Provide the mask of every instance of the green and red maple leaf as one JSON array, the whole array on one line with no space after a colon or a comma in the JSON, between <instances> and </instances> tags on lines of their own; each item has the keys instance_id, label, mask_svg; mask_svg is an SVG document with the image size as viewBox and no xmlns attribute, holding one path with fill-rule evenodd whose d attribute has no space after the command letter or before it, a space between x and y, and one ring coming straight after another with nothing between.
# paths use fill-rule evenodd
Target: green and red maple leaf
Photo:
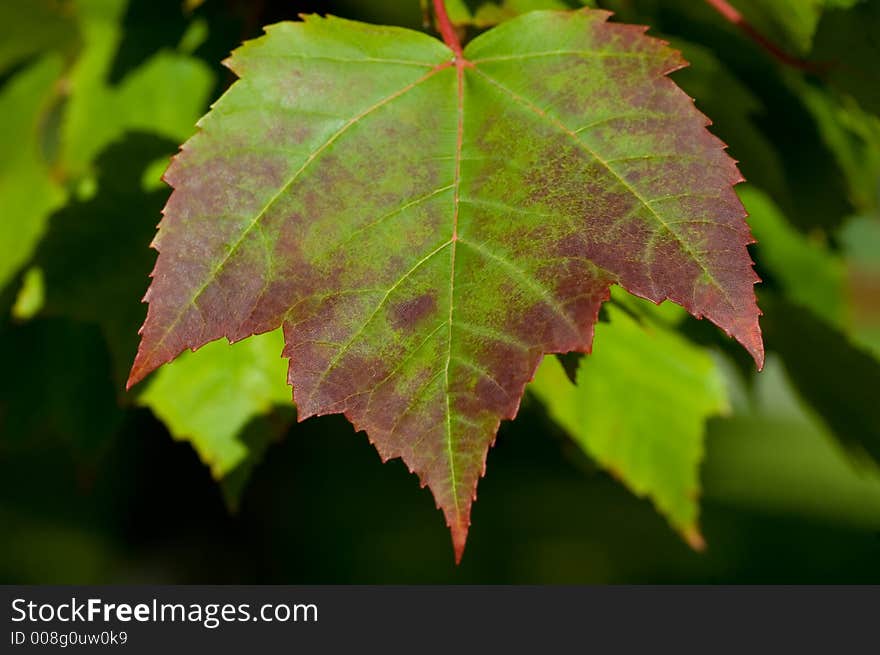
<instances>
[{"instance_id":1,"label":"green and red maple leaf","mask_svg":"<svg viewBox=\"0 0 880 655\"><path fill-rule=\"evenodd\" d=\"M222 337L235 341L282 326L299 418L341 412L373 442L384 460L398 456L429 486L450 527L457 558L464 548L476 487L501 420L515 417L525 387L545 353L589 352L598 311L614 283L651 301L673 300L697 317L707 317L743 344L761 366L763 355L745 213L732 187L742 178L721 142L706 129L708 121L666 75L686 64L677 53L639 27L608 22L608 12L537 12L516 18L475 38L461 54L422 32L309 16L303 22L278 24L234 53L228 64L241 79L218 101L172 163L165 178L174 188L154 244L160 253L146 299L150 305L129 385L184 351Z\"/></svg>"}]
</instances>

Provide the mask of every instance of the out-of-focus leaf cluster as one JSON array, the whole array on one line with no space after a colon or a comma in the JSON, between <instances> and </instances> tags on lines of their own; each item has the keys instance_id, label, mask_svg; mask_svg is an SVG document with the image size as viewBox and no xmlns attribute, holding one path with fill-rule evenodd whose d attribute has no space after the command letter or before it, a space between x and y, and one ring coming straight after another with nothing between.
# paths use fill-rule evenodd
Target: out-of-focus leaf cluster
<instances>
[{"instance_id":1,"label":"out-of-focus leaf cluster","mask_svg":"<svg viewBox=\"0 0 880 655\"><path fill-rule=\"evenodd\" d=\"M174 1L150 2L119 0L18 0L4 5L0 71L7 74L0 92L0 128L3 132L0 197L4 215L0 228L0 282L4 295L2 334L9 361L21 373L4 381L11 391L0 399L0 433L5 442L24 446L54 436L95 459L118 432L123 414L138 403L152 407L175 437L191 440L219 481L250 465L249 444L265 443L290 423L290 408L281 422L255 420L270 414L273 406L290 404L279 347L272 357L257 357L266 351L251 344L236 352L241 370L224 350L211 347L163 373L139 400L122 389L145 310L141 301L156 254L149 246L169 192L159 178L180 142L189 137L224 77L217 64L230 45L225 37L220 46L209 41L210 12ZM228 37L229 28L221 20L219 36ZM228 495L233 506L238 493ZM234 481L224 488L239 489Z\"/></svg>"}]
</instances>

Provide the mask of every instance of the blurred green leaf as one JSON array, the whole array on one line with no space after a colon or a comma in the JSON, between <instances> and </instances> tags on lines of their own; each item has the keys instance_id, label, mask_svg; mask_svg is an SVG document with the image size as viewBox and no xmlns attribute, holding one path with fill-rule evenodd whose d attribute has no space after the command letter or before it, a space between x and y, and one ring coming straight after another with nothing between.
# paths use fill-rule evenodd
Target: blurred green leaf
<instances>
[{"instance_id":1,"label":"blurred green leaf","mask_svg":"<svg viewBox=\"0 0 880 655\"><path fill-rule=\"evenodd\" d=\"M124 564L105 537L96 533L91 526L67 517L61 519L41 516L25 508L0 505L0 524L4 525L3 555L0 561L0 574L5 584L23 583L34 580L53 580L60 584L67 583L72 584L90 582L97 584L105 582L108 565L121 570ZM64 553L64 557L56 557L59 551Z\"/></svg>"},{"instance_id":2,"label":"blurred green leaf","mask_svg":"<svg viewBox=\"0 0 880 655\"><path fill-rule=\"evenodd\" d=\"M23 277L22 285L12 309L12 316L19 320L27 320L37 315L45 303L45 283L42 270L38 267L29 268Z\"/></svg>"},{"instance_id":3,"label":"blurred green leaf","mask_svg":"<svg viewBox=\"0 0 880 655\"><path fill-rule=\"evenodd\" d=\"M869 454L876 462L880 462L880 414L877 410L877 394L880 387L880 362L866 350L856 345L842 333L818 318L813 312L770 292L760 294L760 305L765 312L762 322L766 346L780 356L795 388L803 399L811 405L841 442L858 454Z\"/></svg>"},{"instance_id":4,"label":"blurred green leaf","mask_svg":"<svg viewBox=\"0 0 880 655\"><path fill-rule=\"evenodd\" d=\"M480 29L488 28L527 12L542 10L567 10L575 7L584 6L595 7L595 2L591 0L574 0L570 3L562 0L493 0L471 3L461 0L446 0L446 6L452 23L461 26L468 26ZM476 5L473 10L470 5Z\"/></svg>"},{"instance_id":5,"label":"blurred green leaf","mask_svg":"<svg viewBox=\"0 0 880 655\"><path fill-rule=\"evenodd\" d=\"M164 187L145 193L142 187L143 172L160 156L167 161L175 149L175 143L147 134L128 134L126 138L108 147L97 160L96 192L85 200L76 199L51 217L47 233L30 262L42 269L45 283L45 298L41 312L45 316L61 316L101 326L112 355L118 390L122 394L124 377L137 346L137 331L146 313L145 305L140 302L148 282L148 275L155 261L155 252L149 246L169 192Z\"/></svg>"},{"instance_id":6,"label":"blurred green leaf","mask_svg":"<svg viewBox=\"0 0 880 655\"><path fill-rule=\"evenodd\" d=\"M821 19L826 12L837 9L843 10L852 8L864 0L731 0L730 4L742 15L743 19L753 27L765 38L782 50L793 56L804 57L810 53Z\"/></svg>"},{"instance_id":7,"label":"blurred green leaf","mask_svg":"<svg viewBox=\"0 0 880 655\"><path fill-rule=\"evenodd\" d=\"M825 239L808 237L795 230L768 196L751 185L738 186L739 194L750 215L749 223L758 243L756 251L759 268L766 286L778 286L788 300L810 310L813 314L838 330L855 345L867 348L880 358L880 231L880 221L875 217L863 217L848 221L838 235L844 247L842 252L833 251Z\"/></svg>"},{"instance_id":8,"label":"blurred green leaf","mask_svg":"<svg viewBox=\"0 0 880 655\"><path fill-rule=\"evenodd\" d=\"M852 7L826 11L819 24L811 56L814 61L831 64L825 75L831 84L855 97L865 110L880 115L880 68L877 64L880 59L880 2L869 0L859 2L836 0L837 5L852 5Z\"/></svg>"},{"instance_id":9,"label":"blurred green leaf","mask_svg":"<svg viewBox=\"0 0 880 655\"><path fill-rule=\"evenodd\" d=\"M836 447L827 431L796 396L778 358L770 356L764 371L755 376L750 411L722 419L713 420L710 425L704 474L706 498L774 515L798 515L843 525L876 530L880 524L880 475L875 471L854 468L851 458Z\"/></svg>"},{"instance_id":10,"label":"blurred green leaf","mask_svg":"<svg viewBox=\"0 0 880 655\"><path fill-rule=\"evenodd\" d=\"M871 211L880 206L880 118L862 110L852 98L835 93L830 89L806 82L798 76L788 75L788 84L795 91L814 118L819 134L833 156L838 167L845 175L851 204L858 211Z\"/></svg>"},{"instance_id":11,"label":"blurred green leaf","mask_svg":"<svg viewBox=\"0 0 880 655\"><path fill-rule=\"evenodd\" d=\"M703 454L704 423L708 417L726 411L728 405L720 371L706 351L691 344L673 332L655 324L641 323L617 307L608 306L609 323L597 323L594 354L581 359L576 385L572 385L556 358L545 358L530 389L544 402L550 414L588 454L640 496L647 496L692 546L699 548L703 544L698 527L699 467Z\"/></svg>"},{"instance_id":12,"label":"blurred green leaf","mask_svg":"<svg viewBox=\"0 0 880 655\"><path fill-rule=\"evenodd\" d=\"M839 237L844 247L848 259L862 268L880 273L880 215L856 217L848 222L841 231Z\"/></svg>"},{"instance_id":13,"label":"blurred green leaf","mask_svg":"<svg viewBox=\"0 0 880 655\"><path fill-rule=\"evenodd\" d=\"M478 28L488 28L525 12L540 10L565 10L570 8L568 4L559 0L502 0L498 2L486 2L479 4L475 11L463 20L455 21L461 24L468 24Z\"/></svg>"},{"instance_id":14,"label":"blurred green leaf","mask_svg":"<svg viewBox=\"0 0 880 655\"><path fill-rule=\"evenodd\" d=\"M749 224L758 243L757 250L759 262L783 288L788 298L806 307L832 324L846 326L848 311L845 293L845 265L841 258L819 241L812 241L794 228L773 202L770 197L751 185L742 185L737 188L740 197L749 213Z\"/></svg>"},{"instance_id":15,"label":"blurred green leaf","mask_svg":"<svg viewBox=\"0 0 880 655\"><path fill-rule=\"evenodd\" d=\"M285 383L287 363L281 356L284 344L280 329L230 345L223 340L213 342L194 352L187 352L177 360L160 369L145 392L139 397L139 403L148 407L161 419L176 439L189 441L217 480L222 480L251 457L259 457L270 439L257 437L257 444L244 442L242 431L254 418L268 413L275 405L292 406L291 388Z\"/></svg>"},{"instance_id":16,"label":"blurred green leaf","mask_svg":"<svg viewBox=\"0 0 880 655\"><path fill-rule=\"evenodd\" d=\"M206 64L195 58L170 50L158 50L139 67L131 71L116 85L109 85L108 80L117 50L125 36L121 24L126 5L126 0L77 0L77 15L85 46L69 76L70 99L62 123L61 155L66 174L75 178L85 172L96 155L127 130L151 132L178 142L183 141L194 132L196 120L203 113L214 82L213 74Z\"/></svg>"},{"instance_id":17,"label":"blurred green leaf","mask_svg":"<svg viewBox=\"0 0 880 655\"><path fill-rule=\"evenodd\" d=\"M469 25L473 19L473 15L466 1L464 0L448 0L444 3L451 22L455 25ZM434 16L430 12L434 11L430 7L430 0L425 0L428 4L427 10L432 17Z\"/></svg>"},{"instance_id":18,"label":"blurred green leaf","mask_svg":"<svg viewBox=\"0 0 880 655\"><path fill-rule=\"evenodd\" d=\"M168 51L155 52L142 66L130 72L118 86L109 86L106 79L123 34L119 24L126 0L78 0L64 6L65 21L75 18L83 34L83 50L69 74L62 77L64 71L60 55L46 56L11 79L0 92L0 201L9 219L0 223L0 289L27 260L42 236L50 213L65 203L64 180L83 180L97 154L127 130L139 127L149 132L167 136L179 143L193 132L196 119L203 112L214 77L206 65L194 58ZM60 120L60 153L51 152L51 120ZM52 3L34 0L43 9Z\"/></svg>"},{"instance_id":19,"label":"blurred green leaf","mask_svg":"<svg viewBox=\"0 0 880 655\"><path fill-rule=\"evenodd\" d=\"M77 25L73 15L73 0L4 0L0 5L0 74L4 73L12 67L24 61L29 57L53 51L69 55L75 49L78 39Z\"/></svg>"},{"instance_id":20,"label":"blurred green leaf","mask_svg":"<svg viewBox=\"0 0 880 655\"><path fill-rule=\"evenodd\" d=\"M872 305L853 292L853 277L846 259L833 251L820 239L810 239L794 230L768 196L749 186L739 187L740 195L750 215L750 226L758 241L757 254L761 274L766 278L760 304L765 313L762 323L767 347L779 355L792 379L793 386L824 420L838 439L848 447L865 452L880 462L880 426L875 405L876 389L880 388L880 361L864 348L863 329L858 328L857 317Z\"/></svg>"},{"instance_id":21,"label":"blurred green leaf","mask_svg":"<svg viewBox=\"0 0 880 655\"><path fill-rule=\"evenodd\" d=\"M55 177L42 149L42 125L56 97L56 86L62 71L61 59L56 56L46 56L14 76L0 91L0 205L3 215L0 225L0 290L4 287L15 273L27 260L43 233L49 213L64 203L66 193Z\"/></svg>"},{"instance_id":22,"label":"blurred green leaf","mask_svg":"<svg viewBox=\"0 0 880 655\"><path fill-rule=\"evenodd\" d=\"M855 217L846 224L839 234L846 258L849 286L849 297L852 307L851 318L852 322L851 329L853 338L860 344L869 349L880 359L880 215Z\"/></svg>"},{"instance_id":23,"label":"blurred green leaf","mask_svg":"<svg viewBox=\"0 0 880 655\"><path fill-rule=\"evenodd\" d=\"M111 85L118 84L129 72L143 65L158 52L166 52L175 50L183 43L185 34L194 22L189 20L192 16L192 11L187 8L182 0L123 0L123 8L119 19L121 36L106 77ZM186 47L190 53L192 48Z\"/></svg>"},{"instance_id":24,"label":"blurred green leaf","mask_svg":"<svg viewBox=\"0 0 880 655\"><path fill-rule=\"evenodd\" d=\"M824 8L829 4L852 4L855 0L734 0L730 3L736 6L746 20L751 24L764 36L790 53L796 55L806 55L811 49L813 38Z\"/></svg>"}]
</instances>

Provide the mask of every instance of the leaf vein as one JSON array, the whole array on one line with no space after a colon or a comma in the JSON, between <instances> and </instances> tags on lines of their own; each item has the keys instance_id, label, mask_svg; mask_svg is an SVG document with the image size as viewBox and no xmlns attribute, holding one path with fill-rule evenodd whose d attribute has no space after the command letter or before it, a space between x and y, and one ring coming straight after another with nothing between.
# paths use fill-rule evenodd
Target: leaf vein
<instances>
[{"instance_id":1,"label":"leaf vein","mask_svg":"<svg viewBox=\"0 0 880 655\"><path fill-rule=\"evenodd\" d=\"M681 247L702 270L708 280L721 294L730 307L736 307L726 289L718 283L704 262L681 236L671 228L662 216L656 212L637 189L610 164L623 159L605 160L575 133L571 130L561 121L536 105L530 100L514 92L484 72L475 67L475 72L504 92L520 104L568 135L597 161L601 164L639 201L646 207L661 225L674 237ZM705 158L669 155L646 155L642 157L635 157L631 159L650 159L668 157L675 157L680 160L692 159L710 161Z\"/></svg>"},{"instance_id":2,"label":"leaf vein","mask_svg":"<svg viewBox=\"0 0 880 655\"><path fill-rule=\"evenodd\" d=\"M244 241L247 236L254 227L265 215L268 210L290 187L318 156L353 126L370 114L426 81L448 66L437 66L425 75L379 101L352 118L319 147L310 154L302 165L281 188L269 200L250 222L231 246L219 263L214 266L205 281L193 295L189 301L165 330L163 335L151 350L150 354L158 350L183 317L186 307L195 306L198 299L215 279Z\"/></svg>"}]
</instances>

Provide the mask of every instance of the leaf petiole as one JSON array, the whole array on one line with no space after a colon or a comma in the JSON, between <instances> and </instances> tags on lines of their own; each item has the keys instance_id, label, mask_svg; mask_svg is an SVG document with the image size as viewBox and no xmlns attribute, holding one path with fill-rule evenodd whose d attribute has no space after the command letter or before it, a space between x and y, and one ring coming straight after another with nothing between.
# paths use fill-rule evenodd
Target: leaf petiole
<instances>
[{"instance_id":1,"label":"leaf petiole","mask_svg":"<svg viewBox=\"0 0 880 655\"><path fill-rule=\"evenodd\" d=\"M457 58L461 58L463 54L462 46L454 27L450 19L446 10L444 0L433 0L434 9L438 24L438 28L445 43L455 54Z\"/></svg>"}]
</instances>

